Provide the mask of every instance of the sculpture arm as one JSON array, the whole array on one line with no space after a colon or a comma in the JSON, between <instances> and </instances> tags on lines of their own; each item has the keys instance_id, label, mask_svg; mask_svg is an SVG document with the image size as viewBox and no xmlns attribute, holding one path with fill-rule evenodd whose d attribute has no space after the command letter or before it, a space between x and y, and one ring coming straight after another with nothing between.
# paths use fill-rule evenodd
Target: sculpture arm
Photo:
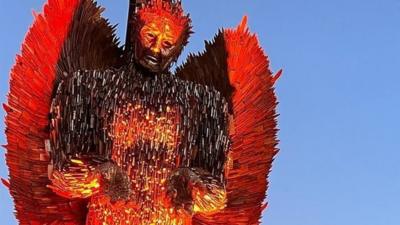
<instances>
[{"instance_id":1,"label":"sculpture arm","mask_svg":"<svg viewBox=\"0 0 400 225\"><path fill-rule=\"evenodd\" d=\"M182 140L194 140L193 144L185 142L183 146L190 146L189 154L185 154L185 150L181 156L185 162L189 158L190 164L184 164L183 168L178 168L170 177L167 187L173 203L176 208L181 208L190 213L215 213L225 208L226 200L225 180L224 176L225 170L225 163L229 147L228 129L229 119L228 106L226 101L215 89L211 89L204 86L197 86L196 93L193 99L191 108L192 122L188 128L193 131L194 135L182 138ZM183 133L183 135L193 133L189 131Z\"/></svg>"},{"instance_id":2,"label":"sculpture arm","mask_svg":"<svg viewBox=\"0 0 400 225\"><path fill-rule=\"evenodd\" d=\"M68 198L87 198L100 192L108 194L112 198L125 198L130 193L127 187L129 184L129 180L119 167L110 160L110 142L105 129L108 117L101 116L101 103L104 97L104 87L103 78L110 72L90 71L78 71L73 74L62 82L57 90L53 99L51 110L50 141L50 150L52 158L52 162L49 177L52 183L49 187L60 196Z\"/></svg>"},{"instance_id":3,"label":"sculpture arm","mask_svg":"<svg viewBox=\"0 0 400 225\"><path fill-rule=\"evenodd\" d=\"M197 147L199 151L196 156L204 155L202 159L193 164L191 169L192 175L192 194L195 213L208 214L218 212L225 208L227 200L226 188L225 187L226 182L225 177L225 166L230 144L229 135L229 118L228 103L219 91L213 90L208 90L206 95L209 102L205 102L207 116L200 119L200 125L198 142Z\"/></svg>"}]
</instances>

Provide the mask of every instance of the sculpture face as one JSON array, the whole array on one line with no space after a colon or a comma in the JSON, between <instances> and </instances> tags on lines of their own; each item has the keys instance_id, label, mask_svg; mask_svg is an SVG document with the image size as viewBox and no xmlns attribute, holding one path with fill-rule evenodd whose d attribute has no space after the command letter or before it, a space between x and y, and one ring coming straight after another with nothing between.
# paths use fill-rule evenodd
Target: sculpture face
<instances>
[{"instance_id":1,"label":"sculpture face","mask_svg":"<svg viewBox=\"0 0 400 225\"><path fill-rule=\"evenodd\" d=\"M157 18L156 15L148 15L148 18L142 18L144 23L136 34L135 60L151 72L158 73L163 72L169 68L172 62L174 62L179 56L184 44L184 38L183 27L180 26L173 23L173 21L167 18Z\"/></svg>"},{"instance_id":2,"label":"sculpture face","mask_svg":"<svg viewBox=\"0 0 400 225\"><path fill-rule=\"evenodd\" d=\"M152 73L157 73L166 72L174 61L176 61L187 42L190 34L191 33L190 18L184 14L182 7L179 3L172 4L167 1L159 0L152 0L137 12L135 19L132 25L133 27L132 41L134 48L134 58L136 62Z\"/></svg>"}]
</instances>

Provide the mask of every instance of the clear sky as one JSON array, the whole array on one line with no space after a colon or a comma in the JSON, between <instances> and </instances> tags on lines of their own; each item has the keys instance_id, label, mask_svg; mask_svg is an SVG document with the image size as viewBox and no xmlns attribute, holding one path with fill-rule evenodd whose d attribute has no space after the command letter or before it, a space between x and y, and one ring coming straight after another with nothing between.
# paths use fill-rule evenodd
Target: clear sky
<instances>
[{"instance_id":1,"label":"clear sky","mask_svg":"<svg viewBox=\"0 0 400 225\"><path fill-rule=\"evenodd\" d=\"M257 33L262 45L270 57L273 71L284 67L284 75L277 84L277 92L280 102L279 110L280 146L281 151L274 162L270 188L268 192L269 208L264 214L263 225L400 225L400 68L400 0L187 0L183 0L187 10L192 16L195 32L186 51L200 51L203 47L203 40L211 38L218 28L235 26L243 15L248 15L251 30ZM32 21L32 9L40 10L44 0L0 0L0 100L4 103L8 85L8 74L27 29ZM127 0L100 0L107 9L105 14L114 23L120 24L118 32L124 38ZM0 187L0 224L5 225L16 224L12 214L12 203L5 187ZM0 154L0 176L7 177L3 154ZM5 143L2 131L0 142Z\"/></svg>"}]
</instances>

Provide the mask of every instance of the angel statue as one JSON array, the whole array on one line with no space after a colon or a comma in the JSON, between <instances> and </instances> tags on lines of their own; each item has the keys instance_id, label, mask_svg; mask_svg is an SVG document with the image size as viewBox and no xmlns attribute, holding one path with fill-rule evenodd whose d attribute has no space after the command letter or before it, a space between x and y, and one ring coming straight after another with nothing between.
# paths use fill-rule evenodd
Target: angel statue
<instances>
[{"instance_id":1,"label":"angel statue","mask_svg":"<svg viewBox=\"0 0 400 225\"><path fill-rule=\"evenodd\" d=\"M38 14L26 37L11 73L8 101L4 106L6 111L7 161L10 178L2 181L9 189L14 200L17 219L21 225L118 225L126 224L141 225L248 225L259 224L262 211L266 205L264 201L268 184L267 179L273 158L277 151L276 107L277 103L273 86L280 73L273 75L269 69L269 63L254 34L249 32L245 17L237 28L221 30L211 42L207 42L204 53L189 56L185 63L172 72L171 65L176 62L191 34L191 20L183 10L181 0L130 0L126 44L121 46L115 35L115 27L100 15L103 10L92 0L48 0L42 14Z\"/></svg>"}]
</instances>

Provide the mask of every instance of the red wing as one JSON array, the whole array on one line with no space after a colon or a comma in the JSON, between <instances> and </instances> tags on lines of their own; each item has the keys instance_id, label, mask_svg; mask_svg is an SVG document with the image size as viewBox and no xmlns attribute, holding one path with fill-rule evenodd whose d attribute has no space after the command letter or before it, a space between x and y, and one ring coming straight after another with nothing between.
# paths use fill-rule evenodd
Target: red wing
<instances>
[{"instance_id":1,"label":"red wing","mask_svg":"<svg viewBox=\"0 0 400 225\"><path fill-rule=\"evenodd\" d=\"M225 210L220 213L212 215L200 215L196 216L194 224L230 225L240 225L259 224L262 211L265 207L264 200L268 184L267 180L274 156L278 151L277 147L276 108L277 102L273 86L277 76L272 76L269 68L269 61L260 47L256 36L250 33L247 27L246 18L235 30L226 30L217 36L214 42L206 44L206 52L198 56L191 56L186 64L182 67L178 68L177 73L180 77L214 87L223 93L231 102L233 117L230 133L232 144L225 170L225 177L227 181L228 202Z\"/></svg>"},{"instance_id":2,"label":"red wing","mask_svg":"<svg viewBox=\"0 0 400 225\"><path fill-rule=\"evenodd\" d=\"M10 75L10 89L7 103L4 107L7 113L6 120L7 151L6 159L10 174L10 181L3 181L10 189L10 193L14 199L17 219L23 224L41 225L46 224L83 224L86 216L86 206L84 202L67 200L57 196L45 186L49 184L48 173L49 155L45 148L45 140L49 139L49 119L50 105L56 82L64 75L78 69L93 68L100 68L117 64L120 52L113 34L114 28L110 27L106 21L100 17L101 10L90 0L49 0L44 7L44 13L35 16L35 20L24 41L21 54L17 56L16 61Z\"/></svg>"},{"instance_id":3,"label":"red wing","mask_svg":"<svg viewBox=\"0 0 400 225\"><path fill-rule=\"evenodd\" d=\"M70 74L79 70L101 70L108 69L111 67L118 67L122 65L122 48L119 47L119 42L115 34L115 26L111 26L107 20L100 16L104 9L97 6L94 0L80 0L80 5L75 12L71 26L62 48L62 51L57 66L57 73L59 78L66 74Z\"/></svg>"}]
</instances>

